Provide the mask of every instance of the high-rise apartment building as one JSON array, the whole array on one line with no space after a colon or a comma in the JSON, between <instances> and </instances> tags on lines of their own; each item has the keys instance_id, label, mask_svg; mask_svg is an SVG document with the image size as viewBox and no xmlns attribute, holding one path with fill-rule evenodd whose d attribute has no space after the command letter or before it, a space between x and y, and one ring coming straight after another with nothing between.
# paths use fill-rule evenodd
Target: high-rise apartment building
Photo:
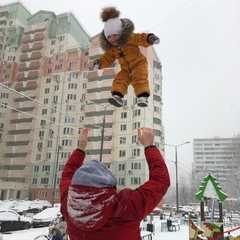
<instances>
[{"instance_id":1,"label":"high-rise apartment building","mask_svg":"<svg viewBox=\"0 0 240 240\"><path fill-rule=\"evenodd\" d=\"M192 168L193 174L200 172L208 174L210 172L215 176L220 183L226 181L230 174L237 169L239 169L239 160L235 157L238 156L239 158L239 152L237 156L237 151L239 151L238 147L240 140L238 137L234 138L225 138L216 137L212 138L193 139L193 163Z\"/></svg>"},{"instance_id":2,"label":"high-rise apartment building","mask_svg":"<svg viewBox=\"0 0 240 240\"><path fill-rule=\"evenodd\" d=\"M148 179L148 170L142 146L138 143L137 134L137 128L145 126L154 128L155 134L155 144L163 151L164 132L162 122L162 79L161 64L153 48L141 49L149 61L149 79L152 93L149 99L149 107L141 108L136 105L136 100L132 87L130 87L125 97L126 103L123 108L116 108L108 104L107 100L110 95L111 84L115 75L120 70L117 62L109 68L97 71L92 68L92 61L103 53L99 45L99 34L91 38L72 12L68 12L57 15L53 12L47 11L40 11L32 15L21 3L14 3L0 7L0 129L0 199L45 199L53 203L59 201L59 184L63 168L72 151L76 148L80 129L84 127L90 127L89 142L86 152L86 160L94 158L99 159L111 169L117 177L119 182L118 188L128 187L135 188Z\"/></svg>"}]
</instances>

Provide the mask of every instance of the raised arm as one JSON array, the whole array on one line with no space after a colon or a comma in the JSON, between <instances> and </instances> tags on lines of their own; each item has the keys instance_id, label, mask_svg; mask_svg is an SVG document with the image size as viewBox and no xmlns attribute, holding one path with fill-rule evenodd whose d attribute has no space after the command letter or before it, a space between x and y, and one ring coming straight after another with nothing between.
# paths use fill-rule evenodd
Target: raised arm
<instances>
[{"instance_id":1,"label":"raised arm","mask_svg":"<svg viewBox=\"0 0 240 240\"><path fill-rule=\"evenodd\" d=\"M63 170L61 182L59 188L60 188L61 202L61 211L64 216L67 216L63 213L68 213L66 212L67 196L69 187L71 184L72 178L75 172L83 163L85 157L85 153L84 151L87 145L87 138L89 130L88 128L84 128L79 135L79 140L77 149L73 151L66 164Z\"/></svg>"}]
</instances>

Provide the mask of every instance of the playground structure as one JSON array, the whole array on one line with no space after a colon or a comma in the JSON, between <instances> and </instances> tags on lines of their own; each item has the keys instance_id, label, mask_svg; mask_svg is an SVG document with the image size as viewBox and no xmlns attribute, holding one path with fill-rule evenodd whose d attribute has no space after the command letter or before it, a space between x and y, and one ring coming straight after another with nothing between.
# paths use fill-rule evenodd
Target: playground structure
<instances>
[{"instance_id":1,"label":"playground structure","mask_svg":"<svg viewBox=\"0 0 240 240\"><path fill-rule=\"evenodd\" d=\"M200 201L200 209L201 227L197 226L189 216L189 240L198 240L202 239L211 240L240 240L240 226L233 228L229 229L224 232L223 213L222 202L227 199L227 194L222 192L222 188L216 178L210 173L202 180L199 190L201 190L196 194L196 198ZM212 210L211 217L206 217L204 213L204 201L209 201L210 199L212 202ZM214 215L214 211L216 202L218 202L219 214L218 219Z\"/></svg>"}]
</instances>

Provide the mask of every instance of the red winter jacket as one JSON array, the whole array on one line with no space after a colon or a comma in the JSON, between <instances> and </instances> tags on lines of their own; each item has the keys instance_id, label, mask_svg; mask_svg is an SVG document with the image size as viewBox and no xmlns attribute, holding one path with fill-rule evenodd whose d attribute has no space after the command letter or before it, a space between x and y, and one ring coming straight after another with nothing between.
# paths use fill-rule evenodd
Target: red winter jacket
<instances>
[{"instance_id":1,"label":"red winter jacket","mask_svg":"<svg viewBox=\"0 0 240 240\"><path fill-rule=\"evenodd\" d=\"M85 153L79 150L74 150L66 164L62 174L62 180L60 184L61 202L61 211L67 222L69 236L71 240L97 240L101 239L106 240L140 240L140 223L156 206L164 196L170 184L170 180L168 170L162 157L159 151L156 147L150 147L145 150L146 159L149 166L149 180L135 190L125 189L118 192L112 188L100 188L78 185L71 185L72 178L75 172L83 163L85 157Z\"/></svg>"}]
</instances>

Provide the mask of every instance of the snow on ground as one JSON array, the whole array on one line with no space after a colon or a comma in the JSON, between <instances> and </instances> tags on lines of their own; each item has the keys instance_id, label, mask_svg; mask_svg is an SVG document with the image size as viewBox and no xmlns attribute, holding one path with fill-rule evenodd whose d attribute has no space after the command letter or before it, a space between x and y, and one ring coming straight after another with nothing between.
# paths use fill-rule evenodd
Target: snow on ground
<instances>
[{"instance_id":1,"label":"snow on ground","mask_svg":"<svg viewBox=\"0 0 240 240\"><path fill-rule=\"evenodd\" d=\"M44 228L32 228L28 230L15 231L10 234L2 234L3 236L3 240L34 240L34 238L40 235L45 234L47 235L48 233L48 228L46 227ZM168 240L178 239L179 240L188 240L188 226L186 225L182 225L180 230L175 232L176 231L170 232L165 231L163 232L156 232L153 236L153 240L157 240L161 239ZM127 240L127 232L126 234L126 240Z\"/></svg>"},{"instance_id":2,"label":"snow on ground","mask_svg":"<svg viewBox=\"0 0 240 240\"><path fill-rule=\"evenodd\" d=\"M171 232L166 231L161 232L161 222L158 217L154 217L154 220L155 232L153 235L153 240L157 240L161 239L168 240L176 239L181 240L188 240L188 226L186 225L181 225L180 230ZM43 227L45 228L32 228L28 230L13 231L11 234L2 234L3 236L3 240L33 240L38 236L43 234L47 235L48 233L48 227ZM127 232L126 234L126 240L127 240Z\"/></svg>"}]
</instances>

